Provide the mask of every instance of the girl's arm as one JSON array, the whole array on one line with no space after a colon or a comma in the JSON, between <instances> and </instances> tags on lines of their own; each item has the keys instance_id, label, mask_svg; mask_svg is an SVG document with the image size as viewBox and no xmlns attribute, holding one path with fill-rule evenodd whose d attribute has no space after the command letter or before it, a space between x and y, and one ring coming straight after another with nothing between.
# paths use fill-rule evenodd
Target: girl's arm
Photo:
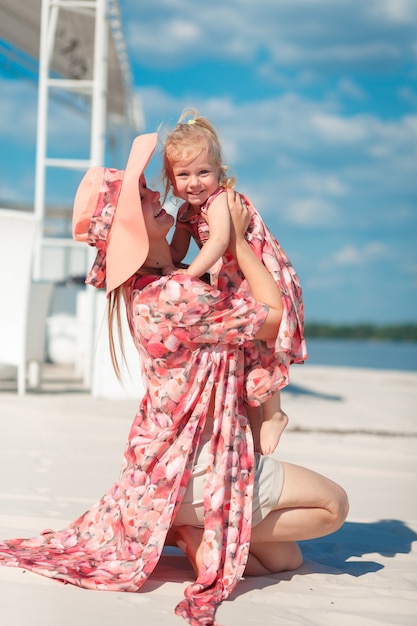
<instances>
[{"instance_id":1,"label":"girl's arm","mask_svg":"<svg viewBox=\"0 0 417 626\"><path fill-rule=\"evenodd\" d=\"M254 298L269 307L268 315L254 339L274 339L278 332L282 316L282 305L281 292L272 276L253 251L244 237L250 218L249 212L237 193L231 189L227 189L227 195L228 205L231 218L231 229L229 250L236 260L247 281Z\"/></svg>"},{"instance_id":2,"label":"girl's arm","mask_svg":"<svg viewBox=\"0 0 417 626\"><path fill-rule=\"evenodd\" d=\"M208 272L217 260L222 257L229 245L231 226L231 220L227 200L226 193L222 193L214 199L209 208L207 214L207 221L209 229L209 238L191 264L187 270L186 274L196 277L201 277L204 273Z\"/></svg>"},{"instance_id":3,"label":"girl's arm","mask_svg":"<svg viewBox=\"0 0 417 626\"><path fill-rule=\"evenodd\" d=\"M170 245L171 254L174 265L181 262L185 257L188 251L190 244L191 236L191 232L185 224L177 223L176 225Z\"/></svg>"}]
</instances>

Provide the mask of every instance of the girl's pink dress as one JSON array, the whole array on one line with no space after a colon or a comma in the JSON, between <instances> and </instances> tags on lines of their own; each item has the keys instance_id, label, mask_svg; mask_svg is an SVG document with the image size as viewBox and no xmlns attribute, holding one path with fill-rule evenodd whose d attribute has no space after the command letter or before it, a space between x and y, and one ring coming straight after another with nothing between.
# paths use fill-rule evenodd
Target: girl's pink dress
<instances>
[{"instance_id":1,"label":"girl's pink dress","mask_svg":"<svg viewBox=\"0 0 417 626\"><path fill-rule=\"evenodd\" d=\"M254 406L261 404L276 391L286 386L289 382L289 366L293 363L301 363L308 358L304 330L304 306L300 282L293 266L278 242L266 226L257 210L246 196L240 194L247 205L252 217L246 233L246 238L255 253L269 271L279 286L282 295L283 315L278 335L276 341L253 341L245 346L245 401ZM187 226L198 246L202 247L209 237L209 229L206 216L209 208L214 199L225 192L224 188L219 188L201 207L201 214L196 214L188 203L184 203L178 210L177 221ZM211 269L211 283L226 293L238 292L242 288L247 289L246 282L235 260L230 254L225 254Z\"/></svg>"},{"instance_id":2,"label":"girl's pink dress","mask_svg":"<svg viewBox=\"0 0 417 626\"><path fill-rule=\"evenodd\" d=\"M267 308L245 293L225 293L198 280L182 274L164 277L134 276L126 283L124 292L130 329L141 359L145 392L130 430L119 477L102 498L69 526L60 531L44 530L39 536L28 539L11 539L0 542L0 564L24 568L60 581L89 589L137 592L152 572L160 557L167 534L187 485L206 418L211 394L215 391L216 402L205 492L205 522L202 572L196 581L185 589L185 597L174 610L192 625L215 624L215 607L229 595L243 574L249 550L254 460L252 439L243 404L244 367L242 346L254 337L267 315Z\"/></svg>"}]
</instances>

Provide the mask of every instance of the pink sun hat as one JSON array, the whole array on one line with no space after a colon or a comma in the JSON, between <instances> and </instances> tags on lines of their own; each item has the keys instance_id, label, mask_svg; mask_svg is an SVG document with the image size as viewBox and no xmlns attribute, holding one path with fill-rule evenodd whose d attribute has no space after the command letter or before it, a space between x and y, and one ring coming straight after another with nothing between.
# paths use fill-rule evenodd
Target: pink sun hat
<instances>
[{"instance_id":1,"label":"pink sun hat","mask_svg":"<svg viewBox=\"0 0 417 626\"><path fill-rule=\"evenodd\" d=\"M73 238L98 248L97 256L85 282L99 288L105 287L107 295L133 275L143 265L149 250L149 242L143 217L139 187L139 179L147 166L156 147L158 137L157 132L136 137L133 142L125 170L119 170L102 167L89 168L82 180L76 193L73 210Z\"/></svg>"}]
</instances>

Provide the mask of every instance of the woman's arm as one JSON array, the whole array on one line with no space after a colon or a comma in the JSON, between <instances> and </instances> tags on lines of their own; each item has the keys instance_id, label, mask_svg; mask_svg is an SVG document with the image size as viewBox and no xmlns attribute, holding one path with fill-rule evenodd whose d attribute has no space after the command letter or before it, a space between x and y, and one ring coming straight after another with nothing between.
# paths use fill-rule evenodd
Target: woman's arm
<instances>
[{"instance_id":1,"label":"woman's arm","mask_svg":"<svg viewBox=\"0 0 417 626\"><path fill-rule=\"evenodd\" d=\"M207 221L209 228L209 238L190 265L186 274L196 277L200 277L211 268L218 259L221 258L227 249L229 244L231 225L231 220L227 202L227 198L226 194L222 193L214 199L209 208L207 214Z\"/></svg>"},{"instance_id":2,"label":"woman's arm","mask_svg":"<svg viewBox=\"0 0 417 626\"><path fill-rule=\"evenodd\" d=\"M255 299L269 307L269 311L266 319L254 339L273 339L277 335L282 316L282 304L281 293L274 279L258 257L257 257L244 237L250 218L248 209L242 202L240 196L233 189L227 189L228 204L231 218L231 228L229 250L234 257L247 281L252 294Z\"/></svg>"}]
</instances>

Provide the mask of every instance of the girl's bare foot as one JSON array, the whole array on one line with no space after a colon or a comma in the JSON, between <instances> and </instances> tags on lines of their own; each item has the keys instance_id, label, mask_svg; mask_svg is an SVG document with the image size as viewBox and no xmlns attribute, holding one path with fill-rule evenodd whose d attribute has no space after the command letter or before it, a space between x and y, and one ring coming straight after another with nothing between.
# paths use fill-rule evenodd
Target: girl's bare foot
<instances>
[{"instance_id":1,"label":"girl's bare foot","mask_svg":"<svg viewBox=\"0 0 417 626\"><path fill-rule=\"evenodd\" d=\"M263 418L263 411L261 406L254 407L246 404L246 409L251 428L255 452L261 452L260 441L260 431Z\"/></svg>"},{"instance_id":2,"label":"girl's bare foot","mask_svg":"<svg viewBox=\"0 0 417 626\"><path fill-rule=\"evenodd\" d=\"M268 455L273 453L277 446L280 440L280 438L288 423L288 416L282 411L276 412L269 418L263 420L260 430L260 447L262 455Z\"/></svg>"},{"instance_id":3,"label":"girl's bare foot","mask_svg":"<svg viewBox=\"0 0 417 626\"><path fill-rule=\"evenodd\" d=\"M204 529L190 526L180 526L175 531L175 540L178 547L182 550L189 560L197 578L201 572L202 562L202 544Z\"/></svg>"}]
</instances>

